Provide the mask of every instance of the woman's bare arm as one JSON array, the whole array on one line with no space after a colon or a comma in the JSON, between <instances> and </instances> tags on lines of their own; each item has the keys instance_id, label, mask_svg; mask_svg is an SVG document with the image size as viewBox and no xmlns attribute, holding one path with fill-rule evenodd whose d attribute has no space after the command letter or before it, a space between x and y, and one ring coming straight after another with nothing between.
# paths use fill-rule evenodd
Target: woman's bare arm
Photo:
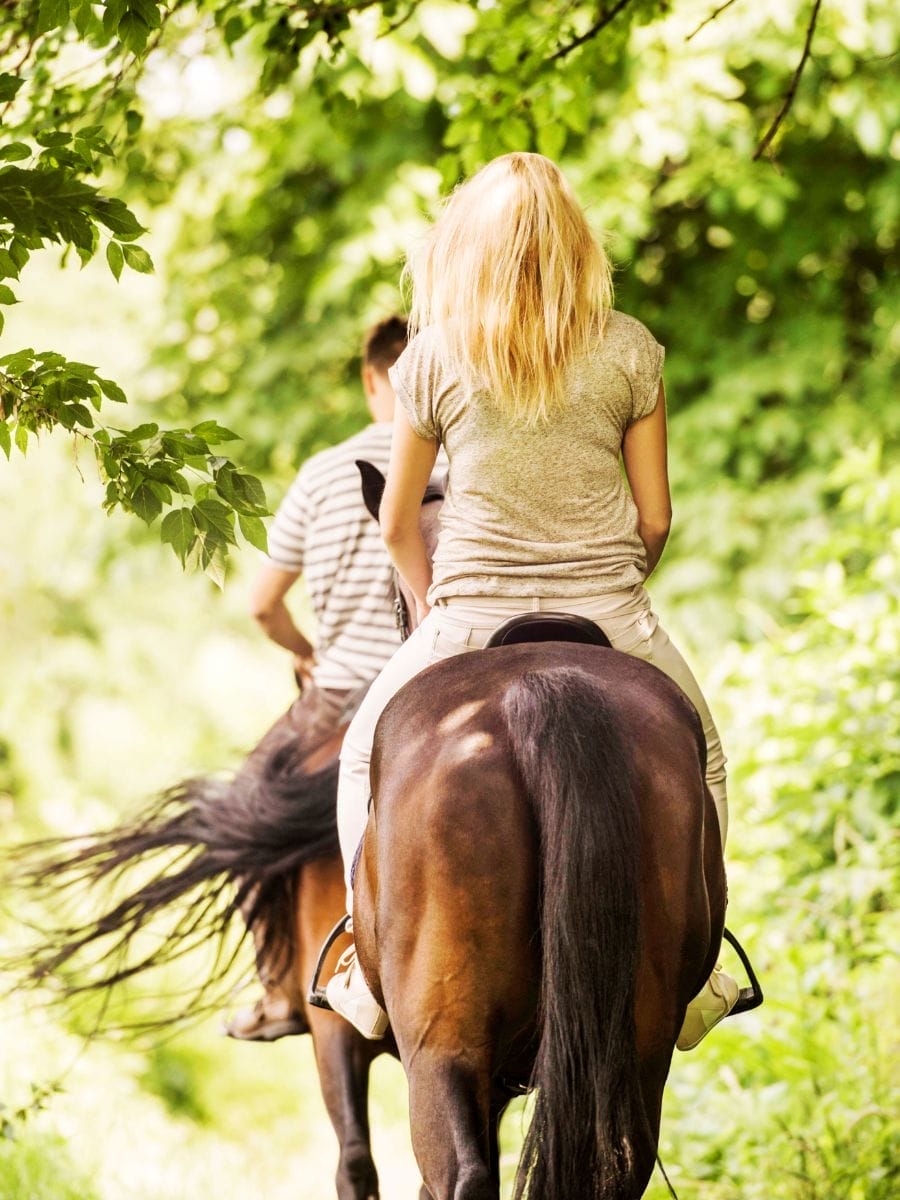
<instances>
[{"instance_id":1,"label":"woman's bare arm","mask_svg":"<svg viewBox=\"0 0 900 1200\"><path fill-rule=\"evenodd\" d=\"M426 595L432 579L432 569L420 528L420 516L422 501L437 455L438 441L420 437L414 432L399 401L395 407L390 462L386 485L379 512L381 534L395 567L414 595L420 621L428 611Z\"/></svg>"},{"instance_id":2,"label":"woman's bare arm","mask_svg":"<svg viewBox=\"0 0 900 1200\"><path fill-rule=\"evenodd\" d=\"M653 411L628 427L624 436L622 452L627 479L639 516L638 531L646 549L648 577L659 562L670 530L672 513L667 466L667 445L665 392L663 384L660 380L658 401Z\"/></svg>"}]
</instances>

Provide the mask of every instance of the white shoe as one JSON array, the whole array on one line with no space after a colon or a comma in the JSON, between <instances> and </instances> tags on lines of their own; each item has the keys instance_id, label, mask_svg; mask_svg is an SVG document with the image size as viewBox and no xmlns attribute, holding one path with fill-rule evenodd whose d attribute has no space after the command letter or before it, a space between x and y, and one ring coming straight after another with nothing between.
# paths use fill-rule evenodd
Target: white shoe
<instances>
[{"instance_id":1,"label":"white shoe","mask_svg":"<svg viewBox=\"0 0 900 1200\"><path fill-rule=\"evenodd\" d=\"M676 1043L678 1050L686 1051L694 1048L716 1024L729 1014L737 1001L740 989L736 981L717 964L712 974L697 996L688 1004L683 1024Z\"/></svg>"},{"instance_id":2,"label":"white shoe","mask_svg":"<svg viewBox=\"0 0 900 1200\"><path fill-rule=\"evenodd\" d=\"M333 1010L345 1018L368 1040L377 1040L383 1038L389 1024L387 1015L374 998L366 982L356 956L355 946L351 946L341 955L336 972L326 985L325 994Z\"/></svg>"}]
</instances>

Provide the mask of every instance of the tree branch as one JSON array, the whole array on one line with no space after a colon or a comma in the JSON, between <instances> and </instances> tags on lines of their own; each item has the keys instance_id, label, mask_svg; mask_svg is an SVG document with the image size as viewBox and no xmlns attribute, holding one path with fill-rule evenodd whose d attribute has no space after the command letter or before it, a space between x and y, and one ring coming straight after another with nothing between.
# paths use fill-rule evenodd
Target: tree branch
<instances>
[{"instance_id":1,"label":"tree branch","mask_svg":"<svg viewBox=\"0 0 900 1200\"><path fill-rule=\"evenodd\" d=\"M685 41L690 41L704 28L713 21L723 12L733 4L736 0L725 0L725 2L718 7L686 37Z\"/></svg>"},{"instance_id":2,"label":"tree branch","mask_svg":"<svg viewBox=\"0 0 900 1200\"><path fill-rule=\"evenodd\" d=\"M619 0L611 9L603 11L596 22L583 34L575 38L565 45L558 48L547 61L554 62L564 57L593 38L607 26L625 8L630 4L632 0Z\"/></svg>"},{"instance_id":3,"label":"tree branch","mask_svg":"<svg viewBox=\"0 0 900 1200\"><path fill-rule=\"evenodd\" d=\"M802 73L810 56L811 46L822 0L815 0L807 29L805 44L801 58L794 73L780 109L753 155L753 161L757 161L765 154L772 142L780 126L790 109L794 101Z\"/></svg>"}]
</instances>

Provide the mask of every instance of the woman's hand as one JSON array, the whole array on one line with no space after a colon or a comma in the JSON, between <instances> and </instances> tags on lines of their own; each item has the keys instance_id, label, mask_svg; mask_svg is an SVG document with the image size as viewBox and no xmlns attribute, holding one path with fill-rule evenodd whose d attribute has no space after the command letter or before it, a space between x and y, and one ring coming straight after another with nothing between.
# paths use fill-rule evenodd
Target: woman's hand
<instances>
[{"instance_id":1,"label":"woman's hand","mask_svg":"<svg viewBox=\"0 0 900 1200\"><path fill-rule=\"evenodd\" d=\"M417 597L415 601L416 617L416 625L418 626L422 624L430 612L432 607L424 601L420 601Z\"/></svg>"}]
</instances>

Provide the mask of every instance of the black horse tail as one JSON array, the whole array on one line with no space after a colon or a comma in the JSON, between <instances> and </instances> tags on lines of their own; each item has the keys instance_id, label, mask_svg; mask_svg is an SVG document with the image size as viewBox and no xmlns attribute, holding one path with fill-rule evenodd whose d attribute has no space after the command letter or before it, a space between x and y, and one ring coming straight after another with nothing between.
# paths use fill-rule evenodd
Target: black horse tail
<instances>
[{"instance_id":1,"label":"black horse tail","mask_svg":"<svg viewBox=\"0 0 900 1200\"><path fill-rule=\"evenodd\" d=\"M597 681L574 667L525 674L508 692L503 707L511 745L535 814L540 840L540 920L542 943L539 1043L532 1081L537 1090L534 1113L521 1156L515 1196L577 1200L624 1200L634 1195L635 1152L646 1135L647 1121L639 1080L634 1023L634 1005L639 936L639 821L626 745L617 718Z\"/></svg>"},{"instance_id":2,"label":"black horse tail","mask_svg":"<svg viewBox=\"0 0 900 1200\"><path fill-rule=\"evenodd\" d=\"M8 894L21 902L50 900L53 911L71 914L39 921L39 940L2 965L23 985L54 979L61 998L104 989L201 949L206 956L198 970L201 980L180 997L177 1013L127 1025L151 1027L198 1015L222 1003L246 926L254 934L258 960L272 976L286 968L293 952L294 892L299 866L338 853L336 818L337 758L316 772L305 772L296 740L279 739L255 751L235 778L192 778L172 788L130 820L109 831L83 838L45 839L15 848L4 873ZM106 889L101 915L84 920L84 910L95 906L95 890ZM239 912L244 922L232 921Z\"/></svg>"}]
</instances>

